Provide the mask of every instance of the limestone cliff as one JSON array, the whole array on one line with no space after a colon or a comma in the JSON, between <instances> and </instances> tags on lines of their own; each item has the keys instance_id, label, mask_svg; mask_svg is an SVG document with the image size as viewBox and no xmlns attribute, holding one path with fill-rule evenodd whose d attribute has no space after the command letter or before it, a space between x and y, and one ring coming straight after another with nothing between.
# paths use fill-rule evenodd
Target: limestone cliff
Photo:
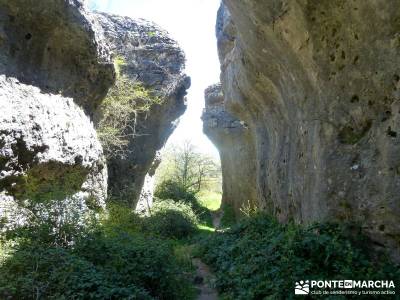
<instances>
[{"instance_id":1,"label":"limestone cliff","mask_svg":"<svg viewBox=\"0 0 400 300\"><path fill-rule=\"evenodd\" d=\"M143 88L154 100L145 111L132 111L132 116L125 125L126 133L129 137L127 144L112 151L108 161L109 183L109 195L117 200L128 202L131 206L135 207L139 199L146 176L153 164L157 151L161 149L177 124L177 120L184 112L186 108L186 91L190 85L190 78L183 73L185 62L184 54L175 41L170 38L167 33L154 24L150 22L105 14L96 14L103 28L107 39L115 58L124 61L120 68L120 76L126 77L131 84ZM132 99L136 96L132 94Z\"/></svg>"},{"instance_id":2,"label":"limestone cliff","mask_svg":"<svg viewBox=\"0 0 400 300\"><path fill-rule=\"evenodd\" d=\"M243 1L225 0L217 21L217 34L220 52L225 109L248 125L254 141L247 146L255 151L256 171L254 184L257 188L258 202L282 221L294 220L301 223L323 220L353 221L360 224L376 245L390 248L395 256L399 257L400 239L400 137L399 133L400 127L400 41L399 36L400 2L395 0L379 1L366 0L344 1L305 1L285 0L263 1ZM236 183L243 181L242 176L236 176Z\"/></svg>"},{"instance_id":3,"label":"limestone cliff","mask_svg":"<svg viewBox=\"0 0 400 300\"><path fill-rule=\"evenodd\" d=\"M215 85L208 88L205 92L205 109L202 116L203 124L203 131L217 147L220 154L223 182L222 191L223 189L222 203L231 205L237 214L243 206L259 206L257 202L257 191L254 183L256 179L255 174L255 167L256 163L251 130L241 121L225 110L224 105L224 97L221 89L221 85ZM238 180L239 177L244 180Z\"/></svg>"},{"instance_id":4,"label":"limestone cliff","mask_svg":"<svg viewBox=\"0 0 400 300\"><path fill-rule=\"evenodd\" d=\"M102 149L90 117L114 81L114 69L102 36L101 28L86 10L80 1L68 1L64 0L40 1L21 0L11 1L0 0L0 192L0 217L4 215L4 203L8 204L8 208L15 206L15 202L26 205L26 200L32 200L38 203L51 200L76 199L84 209L104 206L107 190L107 172Z\"/></svg>"}]
</instances>

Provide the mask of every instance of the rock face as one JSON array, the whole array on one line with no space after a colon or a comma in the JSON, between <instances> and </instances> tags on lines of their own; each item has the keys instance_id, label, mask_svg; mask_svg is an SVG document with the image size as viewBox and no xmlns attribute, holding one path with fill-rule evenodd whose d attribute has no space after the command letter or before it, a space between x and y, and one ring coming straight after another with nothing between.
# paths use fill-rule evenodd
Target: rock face
<instances>
[{"instance_id":1,"label":"rock face","mask_svg":"<svg viewBox=\"0 0 400 300\"><path fill-rule=\"evenodd\" d=\"M103 206L107 190L107 171L101 146L90 117L114 81L115 73L112 63L108 59L107 48L102 40L101 28L85 10L81 2L76 0L26 1L19 0L13 1L0 0L0 195L0 217L4 211L2 203L23 202L30 200L41 202L51 200L76 199L88 208Z\"/></svg>"},{"instance_id":2,"label":"rock face","mask_svg":"<svg viewBox=\"0 0 400 300\"><path fill-rule=\"evenodd\" d=\"M0 193L3 202L31 200L61 200L77 196L82 201L90 200L90 205L103 206L107 193L107 168L110 173L110 191L112 197L128 201L134 207L139 198L146 175L152 168L156 153L164 144L176 126L176 120L186 109L185 98L186 90L190 85L190 80L183 72L185 58L178 46L166 33L153 24L142 20L136 21L127 18L87 12L81 0L62 0L48 1L18 0L12 1L0 0L0 106L2 113L0 120ZM135 112L134 123L125 124L127 128L135 128L135 133L123 150L126 155L115 155L106 162L92 122L98 124L101 118L101 104L116 77L111 57L112 52L115 59L124 59L123 67L119 68L119 73L137 86L140 93L148 94L158 100L145 111Z\"/></svg>"},{"instance_id":3,"label":"rock face","mask_svg":"<svg viewBox=\"0 0 400 300\"><path fill-rule=\"evenodd\" d=\"M222 73L221 77L226 109L249 126L253 140L249 148L255 152L257 197L262 206L283 222L293 219L297 222L306 223L318 220L352 221L360 224L376 245L389 248L399 259L400 237L400 70L400 45L399 32L400 2L395 0L381 1L364 0L346 1L303 1L285 0L263 1L241 1L225 0L219 14L217 25ZM236 183L244 179L236 176Z\"/></svg>"},{"instance_id":4,"label":"rock face","mask_svg":"<svg viewBox=\"0 0 400 300\"><path fill-rule=\"evenodd\" d=\"M144 182L138 202L136 206L136 212L143 214L151 214L151 207L153 206L153 202L155 186L156 182L155 173L161 162L161 157L160 153L157 153L152 165L149 170L145 178Z\"/></svg>"},{"instance_id":5,"label":"rock face","mask_svg":"<svg viewBox=\"0 0 400 300\"><path fill-rule=\"evenodd\" d=\"M101 28L92 15L87 12L83 6L81 0L56 0L52 1L18 0L0 0L0 73L17 79L23 83L39 87L42 91L73 98L76 103L85 109L86 113L92 114L107 92L114 79L113 67L109 59L109 52L103 37Z\"/></svg>"},{"instance_id":6,"label":"rock face","mask_svg":"<svg viewBox=\"0 0 400 300\"><path fill-rule=\"evenodd\" d=\"M147 111L137 114L126 127L135 127L135 134L123 149L124 155L117 155L108 159L109 187L109 194L114 198L126 202L135 207L139 199L146 175L151 168L157 152L165 143L167 139L176 127L176 121L184 112L186 108L186 91L190 85L190 78L183 74L185 58L183 53L175 42L169 38L167 33L152 23L142 20L133 20L129 18L98 13L97 17L105 31L105 35L115 56L123 59L124 64L120 69L121 76L125 76L133 83L141 86L159 100L156 104L151 105Z\"/></svg>"},{"instance_id":7,"label":"rock face","mask_svg":"<svg viewBox=\"0 0 400 300\"><path fill-rule=\"evenodd\" d=\"M257 191L254 182L256 181L255 172L255 168L256 164L252 133L245 123L239 120L225 110L224 103L224 98L220 84L209 87L205 92L205 109L202 116L203 122L203 131L218 148L220 155L223 180L223 192L222 203L232 205L236 213L239 213L242 206L258 206ZM239 173L243 180L238 180Z\"/></svg>"},{"instance_id":8,"label":"rock face","mask_svg":"<svg viewBox=\"0 0 400 300\"><path fill-rule=\"evenodd\" d=\"M59 199L60 200L78 193L87 192L92 196L97 195L96 199L101 202L105 200L106 190L105 177L103 173L102 149L93 126L82 110L72 100L58 95L44 94L38 88L26 85L12 78L7 78L3 74L0 78L0 109L2 113L0 117L0 189L19 200L29 199L39 201Z\"/></svg>"}]
</instances>

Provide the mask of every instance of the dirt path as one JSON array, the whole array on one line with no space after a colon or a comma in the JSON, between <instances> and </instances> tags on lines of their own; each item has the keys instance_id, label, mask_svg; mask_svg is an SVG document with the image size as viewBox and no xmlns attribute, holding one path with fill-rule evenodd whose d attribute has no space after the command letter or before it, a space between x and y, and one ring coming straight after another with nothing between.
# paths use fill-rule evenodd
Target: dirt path
<instances>
[{"instance_id":1,"label":"dirt path","mask_svg":"<svg viewBox=\"0 0 400 300\"><path fill-rule=\"evenodd\" d=\"M215 288L213 287L215 282L215 277L210 270L211 269L198 258L192 258L192 263L196 268L195 287L199 290L199 294L197 300L219 300L218 294ZM221 221L223 214L223 210L219 210L212 213L212 222L215 229L217 231L221 228Z\"/></svg>"},{"instance_id":2,"label":"dirt path","mask_svg":"<svg viewBox=\"0 0 400 300\"><path fill-rule=\"evenodd\" d=\"M215 279L208 266L199 259L195 258L191 261L196 268L196 272L195 285L198 290L199 290L199 294L196 300L218 300L218 295L217 291L213 287Z\"/></svg>"}]
</instances>

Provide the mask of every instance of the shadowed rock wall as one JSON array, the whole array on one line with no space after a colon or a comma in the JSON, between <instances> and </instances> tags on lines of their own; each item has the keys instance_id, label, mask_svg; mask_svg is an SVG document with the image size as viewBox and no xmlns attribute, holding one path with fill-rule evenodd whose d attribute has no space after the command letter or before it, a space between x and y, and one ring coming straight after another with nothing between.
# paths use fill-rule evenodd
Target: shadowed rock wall
<instances>
[{"instance_id":1,"label":"shadowed rock wall","mask_svg":"<svg viewBox=\"0 0 400 300\"><path fill-rule=\"evenodd\" d=\"M120 68L121 76L127 76L132 83L141 85L154 96L159 99L158 104L152 104L148 111L137 114L127 126L135 127L135 135L130 138L128 144L122 149L123 155L115 155L108 160L109 182L109 190L110 196L118 200L124 201L135 207L139 199L146 175L152 167L157 151L161 149L177 125L177 119L186 111L186 91L190 86L190 78L183 73L185 62L184 54L175 41L170 38L167 33L153 23L142 20L136 20L126 17L122 17L105 14L98 14L97 17L105 31L105 35L115 56L123 58L125 64Z\"/></svg>"},{"instance_id":2,"label":"shadowed rock wall","mask_svg":"<svg viewBox=\"0 0 400 300\"><path fill-rule=\"evenodd\" d=\"M225 108L238 119L244 121L251 130L254 142L250 147L255 149L257 198L262 207L275 215L282 221L311 222L317 220L353 221L361 224L364 230L373 240L376 245L390 248L395 256L399 257L400 239L400 151L400 113L400 41L399 36L400 2L394 0L380 1L365 0L345 1L290 0L258 1L241 1L225 0L218 17L217 32L221 62L221 78L225 101ZM238 175L237 181L244 180Z\"/></svg>"},{"instance_id":3,"label":"shadowed rock wall","mask_svg":"<svg viewBox=\"0 0 400 300\"><path fill-rule=\"evenodd\" d=\"M237 119L224 109L224 98L220 84L209 87L205 92L205 109L202 116L203 124L203 131L217 147L220 154L223 182L222 191L223 189L222 203L231 205L238 215L242 206L258 206L258 202L256 186L254 183L256 181L255 172L255 166L256 164L252 133L245 123Z\"/></svg>"}]
</instances>

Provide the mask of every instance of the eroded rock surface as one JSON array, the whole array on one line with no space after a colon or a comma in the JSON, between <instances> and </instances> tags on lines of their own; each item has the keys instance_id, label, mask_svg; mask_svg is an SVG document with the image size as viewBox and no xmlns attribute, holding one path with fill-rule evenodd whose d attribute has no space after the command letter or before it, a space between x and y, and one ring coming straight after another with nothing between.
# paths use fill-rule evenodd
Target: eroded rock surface
<instances>
[{"instance_id":1,"label":"eroded rock surface","mask_svg":"<svg viewBox=\"0 0 400 300\"><path fill-rule=\"evenodd\" d=\"M139 199L146 175L150 170L157 153L162 147L177 125L177 120L184 112L186 108L186 102L185 98L186 92L190 85L190 78L183 73L185 58L183 53L175 41L170 38L167 33L154 24L150 22L105 14L97 14L98 19L103 27L108 41L115 57L122 58L124 62L120 69L120 75L128 77L130 81L143 87L159 100L157 104L152 104L148 111L137 114L127 126L135 129L135 135L130 138L128 143L122 150L123 155L112 156L108 161L109 183L109 192L112 198L127 202L134 208Z\"/></svg>"},{"instance_id":2,"label":"eroded rock surface","mask_svg":"<svg viewBox=\"0 0 400 300\"><path fill-rule=\"evenodd\" d=\"M217 26L221 59L222 81L226 109L249 126L253 136L256 162L256 180L253 184L257 186L259 203L282 221L311 222L317 220L327 220L352 221L360 224L377 245L390 248L395 256L399 257L400 239L400 134L399 110L400 106L400 45L399 32L400 2L395 0L381 1L364 0L346 1L296 1L292 0L258 1L242 1L224 0L226 7L221 9ZM242 181L242 176L238 175L237 182Z\"/></svg>"},{"instance_id":3,"label":"eroded rock surface","mask_svg":"<svg viewBox=\"0 0 400 300\"><path fill-rule=\"evenodd\" d=\"M99 25L78 0L26 1L19 0L11 1L0 0L0 194L0 216L16 203L39 202L58 200L68 202L72 201L83 209L104 206L107 189L107 170L102 149L90 117L114 81L115 72Z\"/></svg>"},{"instance_id":4,"label":"eroded rock surface","mask_svg":"<svg viewBox=\"0 0 400 300\"><path fill-rule=\"evenodd\" d=\"M258 206L257 190L254 184L256 180L255 173L255 168L256 164L252 133L245 123L239 120L230 113L225 110L224 103L224 97L221 89L221 85L217 84L208 88L205 92L205 109L202 116L203 124L203 131L217 147L220 154L222 174L223 178L223 192L222 203L232 205L236 213L239 214L241 208L249 206L251 207ZM239 175L243 180L238 180Z\"/></svg>"},{"instance_id":5,"label":"eroded rock surface","mask_svg":"<svg viewBox=\"0 0 400 300\"><path fill-rule=\"evenodd\" d=\"M0 80L0 109L2 113L0 117L0 189L17 199L22 201L28 199L39 201L59 199L60 200L80 192L85 192L91 195L98 195L97 201L101 202L105 200L106 192L105 188L104 163L102 159L103 152L92 124L81 109L75 104L71 98L65 98L61 96L41 93L40 89L21 83L14 79L1 75Z\"/></svg>"},{"instance_id":6,"label":"eroded rock surface","mask_svg":"<svg viewBox=\"0 0 400 300\"><path fill-rule=\"evenodd\" d=\"M90 116L106 94L109 87L114 82L114 71L109 55L108 47L104 40L101 28L93 16L85 8L81 0L46 0L42 1L30 0L0 0L0 73L15 78L24 83L39 87L43 91L70 97L85 110Z\"/></svg>"}]
</instances>

